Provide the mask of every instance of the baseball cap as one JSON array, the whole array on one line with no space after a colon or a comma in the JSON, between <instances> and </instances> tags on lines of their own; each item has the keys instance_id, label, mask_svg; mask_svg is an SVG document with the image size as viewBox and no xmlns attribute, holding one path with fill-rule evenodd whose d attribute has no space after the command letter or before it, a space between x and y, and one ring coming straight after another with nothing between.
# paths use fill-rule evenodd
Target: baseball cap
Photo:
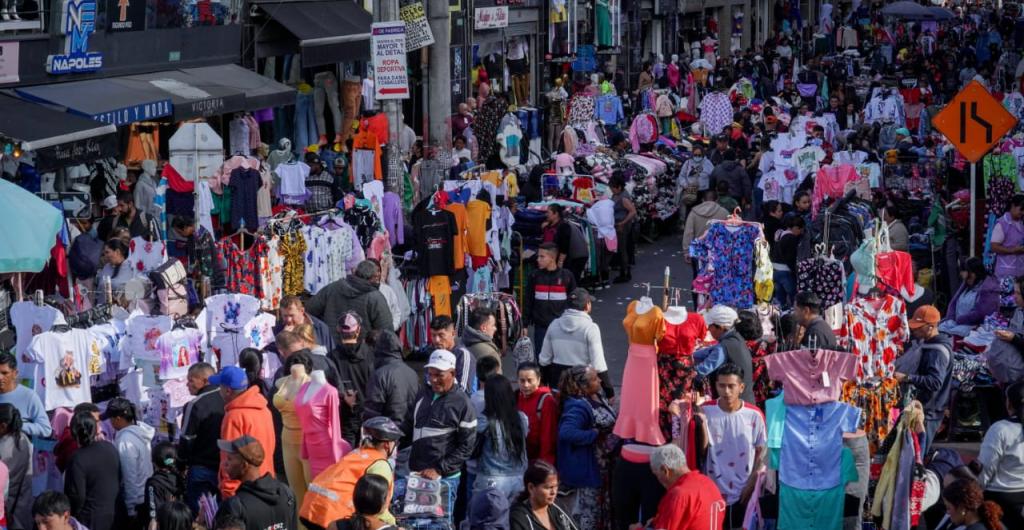
<instances>
[{"instance_id":1,"label":"baseball cap","mask_svg":"<svg viewBox=\"0 0 1024 530\"><path fill-rule=\"evenodd\" d=\"M218 448L228 454L238 454L249 464L255 466L259 466L263 463L265 456L264 450L259 441L250 435L245 434L233 440L225 440L221 439L217 441Z\"/></svg>"},{"instance_id":2,"label":"baseball cap","mask_svg":"<svg viewBox=\"0 0 1024 530\"><path fill-rule=\"evenodd\" d=\"M209 384L216 386L224 386L234 390L243 390L249 387L248 378L244 370L236 366L226 366L218 373L209 378Z\"/></svg>"},{"instance_id":3,"label":"baseball cap","mask_svg":"<svg viewBox=\"0 0 1024 530\"><path fill-rule=\"evenodd\" d=\"M443 371L454 370L456 366L456 359L454 354L447 350L439 349L433 351L425 368L432 368Z\"/></svg>"},{"instance_id":4,"label":"baseball cap","mask_svg":"<svg viewBox=\"0 0 1024 530\"><path fill-rule=\"evenodd\" d=\"M101 420L105 420L117 417L134 417L135 415L134 405L128 400L124 398L118 397L110 400L105 411L101 415Z\"/></svg>"},{"instance_id":5,"label":"baseball cap","mask_svg":"<svg viewBox=\"0 0 1024 530\"><path fill-rule=\"evenodd\" d=\"M334 159L333 165L336 167L342 167L345 165L345 161L343 158L339 157Z\"/></svg>"},{"instance_id":6,"label":"baseball cap","mask_svg":"<svg viewBox=\"0 0 1024 530\"><path fill-rule=\"evenodd\" d=\"M937 326L942 318L939 311L935 306L929 305L924 305L917 308L912 317L908 323L909 328L914 329L927 325Z\"/></svg>"},{"instance_id":7,"label":"baseball cap","mask_svg":"<svg viewBox=\"0 0 1024 530\"><path fill-rule=\"evenodd\" d=\"M310 164L317 163L318 165L321 161L319 156L315 153L311 152L307 152L305 155L305 163Z\"/></svg>"},{"instance_id":8,"label":"baseball cap","mask_svg":"<svg viewBox=\"0 0 1024 530\"><path fill-rule=\"evenodd\" d=\"M896 129L895 134L909 137L911 134L908 128L903 127L901 128Z\"/></svg>"},{"instance_id":9,"label":"baseball cap","mask_svg":"<svg viewBox=\"0 0 1024 530\"><path fill-rule=\"evenodd\" d=\"M104 209L112 209L116 208L117 204L116 195L109 195L102 201L102 205Z\"/></svg>"},{"instance_id":10,"label":"baseball cap","mask_svg":"<svg viewBox=\"0 0 1024 530\"><path fill-rule=\"evenodd\" d=\"M344 334L352 334L357 332L360 328L362 324L362 319L358 314L352 311L348 311L339 318L339 324L340 332Z\"/></svg>"}]
</instances>

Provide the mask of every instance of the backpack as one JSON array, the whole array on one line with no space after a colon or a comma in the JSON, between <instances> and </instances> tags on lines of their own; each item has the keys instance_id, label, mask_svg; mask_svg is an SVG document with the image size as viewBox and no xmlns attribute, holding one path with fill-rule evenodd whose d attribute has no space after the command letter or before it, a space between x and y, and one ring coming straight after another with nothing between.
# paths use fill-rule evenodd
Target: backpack
<instances>
[{"instance_id":1,"label":"backpack","mask_svg":"<svg viewBox=\"0 0 1024 530\"><path fill-rule=\"evenodd\" d=\"M589 256L589 250L582 229L578 224L569 221L570 233L571 233L568 258L573 259L585 258Z\"/></svg>"}]
</instances>

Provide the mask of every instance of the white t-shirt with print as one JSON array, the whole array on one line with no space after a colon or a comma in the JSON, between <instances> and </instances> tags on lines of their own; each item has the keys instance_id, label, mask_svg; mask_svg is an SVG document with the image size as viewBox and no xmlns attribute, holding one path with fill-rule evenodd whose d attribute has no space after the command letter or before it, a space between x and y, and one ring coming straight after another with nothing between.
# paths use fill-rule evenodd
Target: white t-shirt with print
<instances>
[{"instance_id":1,"label":"white t-shirt with print","mask_svg":"<svg viewBox=\"0 0 1024 530\"><path fill-rule=\"evenodd\" d=\"M129 255L127 259L136 273L147 273L155 269L167 261L166 243L162 241L151 242L142 237L137 236L131 239L129 243Z\"/></svg>"},{"instance_id":2,"label":"white t-shirt with print","mask_svg":"<svg viewBox=\"0 0 1024 530\"><path fill-rule=\"evenodd\" d=\"M197 327L204 333L203 351L209 353L212 346L212 341L219 335L224 334L229 330L239 329L260 313L261 303L258 299L250 295L240 294L220 294L206 298L204 307L196 320Z\"/></svg>"},{"instance_id":3,"label":"white t-shirt with print","mask_svg":"<svg viewBox=\"0 0 1024 530\"><path fill-rule=\"evenodd\" d=\"M707 419L707 428L709 435L709 445L707 461L707 474L718 486L727 504L736 503L754 467L755 448L766 446L766 426L761 412L752 405L746 404L736 412L728 413L722 410L716 402L702 405L702 409Z\"/></svg>"},{"instance_id":4,"label":"white t-shirt with print","mask_svg":"<svg viewBox=\"0 0 1024 530\"><path fill-rule=\"evenodd\" d=\"M808 146L796 151L794 155L796 163L799 178L802 181L809 176L816 174L820 167L820 163L826 156L825 150L818 146Z\"/></svg>"},{"instance_id":5,"label":"white t-shirt with print","mask_svg":"<svg viewBox=\"0 0 1024 530\"><path fill-rule=\"evenodd\" d=\"M238 355L241 350L247 348L255 348L261 350L274 341L273 329L276 324L276 317L268 313L263 313L251 319L235 333L221 332L215 335L209 342L213 354L219 358L221 367L228 366L234 366L238 364Z\"/></svg>"},{"instance_id":6,"label":"white t-shirt with print","mask_svg":"<svg viewBox=\"0 0 1024 530\"><path fill-rule=\"evenodd\" d=\"M127 320L127 336L123 344L120 366L130 366L134 359L150 361L160 361L160 355L157 345L157 341L161 335L171 330L174 322L170 316L150 316L139 314L135 314Z\"/></svg>"},{"instance_id":7,"label":"white t-shirt with print","mask_svg":"<svg viewBox=\"0 0 1024 530\"><path fill-rule=\"evenodd\" d=\"M17 339L15 347L15 353L18 358L19 363L31 362L25 353L33 337L49 330L56 324L66 324L63 314L55 308L46 305L38 306L34 302L23 301L12 304L10 308L10 318L17 333Z\"/></svg>"},{"instance_id":8,"label":"white t-shirt with print","mask_svg":"<svg viewBox=\"0 0 1024 530\"><path fill-rule=\"evenodd\" d=\"M61 407L72 408L81 403L91 401L91 391L88 376L89 357L92 335L86 330L72 329L65 332L46 332L33 338L28 349L29 354L39 366L35 375L37 384L36 389L42 400L47 411Z\"/></svg>"},{"instance_id":9,"label":"white t-shirt with print","mask_svg":"<svg viewBox=\"0 0 1024 530\"><path fill-rule=\"evenodd\" d=\"M161 335L157 341L157 347L160 357L160 363L159 374L162 379L173 379L186 377L189 367L200 361L200 350L203 334L199 329L181 329L170 331Z\"/></svg>"}]
</instances>

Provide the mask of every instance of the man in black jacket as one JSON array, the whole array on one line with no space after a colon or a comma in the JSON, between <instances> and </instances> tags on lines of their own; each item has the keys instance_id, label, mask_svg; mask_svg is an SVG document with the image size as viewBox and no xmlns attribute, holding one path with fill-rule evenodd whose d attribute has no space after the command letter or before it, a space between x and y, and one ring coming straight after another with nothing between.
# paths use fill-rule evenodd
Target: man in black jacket
<instances>
[{"instance_id":1,"label":"man in black jacket","mask_svg":"<svg viewBox=\"0 0 1024 530\"><path fill-rule=\"evenodd\" d=\"M370 418L380 416L387 417L398 425L404 424L414 405L421 386L421 379L403 360L401 343L393 332L385 331L380 333L375 344L374 365L372 376L367 385L365 400L362 407L362 417L364 421Z\"/></svg>"},{"instance_id":2,"label":"man in black jacket","mask_svg":"<svg viewBox=\"0 0 1024 530\"><path fill-rule=\"evenodd\" d=\"M289 487L272 477L270 473L260 475L259 468L265 457L263 448L259 441L248 435L244 435L234 440L218 440L216 446L226 454L225 469L230 478L242 481L234 496L224 501L218 509L217 518L229 515L244 521L246 530L264 530L269 528L298 529L298 508L294 493Z\"/></svg>"},{"instance_id":3,"label":"man in black jacket","mask_svg":"<svg viewBox=\"0 0 1024 530\"><path fill-rule=\"evenodd\" d=\"M413 414L408 416L403 431L412 437L412 447L409 459L409 469L428 479L440 479L448 485L450 492L457 492L462 468L475 449L477 417L468 395L455 385L455 356L449 350L434 350L426 367L428 373L430 388L422 390L413 410ZM454 494L449 496L449 504L447 513L451 514L454 507Z\"/></svg>"},{"instance_id":4,"label":"man in black jacket","mask_svg":"<svg viewBox=\"0 0 1024 530\"><path fill-rule=\"evenodd\" d=\"M363 413L363 405L366 398L369 381L373 373L374 355L361 334L362 319L353 311L347 311L338 323L338 329L341 339L340 343L328 354L328 358L336 367L340 384L338 391L343 400L341 429L343 438L354 447L358 447Z\"/></svg>"},{"instance_id":5,"label":"man in black jacket","mask_svg":"<svg viewBox=\"0 0 1024 530\"><path fill-rule=\"evenodd\" d=\"M378 264L370 260L365 260L359 263L351 275L327 285L305 303L305 308L309 314L329 323L336 323L346 311L352 310L359 314L364 324L364 333L371 330L394 330L391 312L383 295L379 290L381 279L381 270ZM339 341L340 337L334 329L334 341Z\"/></svg>"},{"instance_id":6,"label":"man in black jacket","mask_svg":"<svg viewBox=\"0 0 1024 530\"><path fill-rule=\"evenodd\" d=\"M923 454L927 454L942 419L951 394L952 380L952 339L937 329L942 316L935 306L925 305L918 308L908 323L913 340L902 356L894 362L894 378L901 383L912 385L916 391L916 396L923 406L925 417L925 431L921 445Z\"/></svg>"},{"instance_id":7,"label":"man in black jacket","mask_svg":"<svg viewBox=\"0 0 1024 530\"><path fill-rule=\"evenodd\" d=\"M558 266L558 248L552 243L544 243L539 248L537 256L538 268L531 275L524 299L523 315L524 329L532 323L534 327L534 341L535 357L539 355L548 326L563 313L567 305L568 294L576 288L576 282L572 273Z\"/></svg>"},{"instance_id":8,"label":"man in black jacket","mask_svg":"<svg viewBox=\"0 0 1024 530\"><path fill-rule=\"evenodd\" d=\"M834 350L838 349L838 342L833 331L826 321L820 316L821 310L821 301L817 295L812 292L802 292L797 294L795 313L805 331L800 344L801 348L823 349Z\"/></svg>"},{"instance_id":9,"label":"man in black jacket","mask_svg":"<svg viewBox=\"0 0 1024 530\"><path fill-rule=\"evenodd\" d=\"M220 453L215 443L219 439L225 404L217 386L209 385L208 380L215 372L211 365L202 361L190 367L187 376L187 385L189 392L196 398L185 405L183 416L183 430L178 451L180 460L188 467L185 496L185 501L194 512L198 514L198 499L204 493L218 494L218 471L220 463Z\"/></svg>"}]
</instances>

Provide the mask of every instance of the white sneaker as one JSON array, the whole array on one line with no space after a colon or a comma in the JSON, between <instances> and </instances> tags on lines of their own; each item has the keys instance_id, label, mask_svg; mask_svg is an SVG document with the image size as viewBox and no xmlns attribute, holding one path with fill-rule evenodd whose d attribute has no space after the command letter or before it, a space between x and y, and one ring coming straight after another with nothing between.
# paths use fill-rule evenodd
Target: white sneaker
<instances>
[{"instance_id":1,"label":"white sneaker","mask_svg":"<svg viewBox=\"0 0 1024 530\"><path fill-rule=\"evenodd\" d=\"M0 9L0 20L5 21L10 21L11 17L9 12L7 8L3 8L5 9Z\"/></svg>"},{"instance_id":2,"label":"white sneaker","mask_svg":"<svg viewBox=\"0 0 1024 530\"><path fill-rule=\"evenodd\" d=\"M17 12L12 10L10 14L12 20L16 20L19 21L21 20L19 14L18 16Z\"/></svg>"}]
</instances>

